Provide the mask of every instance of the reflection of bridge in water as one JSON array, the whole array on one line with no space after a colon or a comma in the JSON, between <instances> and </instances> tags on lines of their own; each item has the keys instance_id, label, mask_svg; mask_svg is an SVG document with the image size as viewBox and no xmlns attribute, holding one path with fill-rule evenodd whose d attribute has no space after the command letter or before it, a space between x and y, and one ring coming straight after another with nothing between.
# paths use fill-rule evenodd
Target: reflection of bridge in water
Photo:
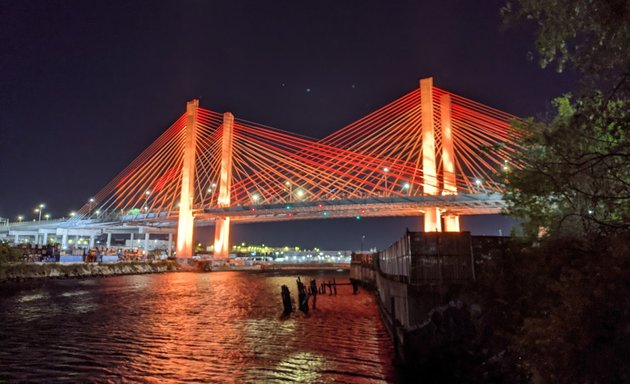
<instances>
[{"instance_id":1,"label":"reflection of bridge in water","mask_svg":"<svg viewBox=\"0 0 630 384\"><path fill-rule=\"evenodd\" d=\"M424 231L459 231L459 215L498 213L503 205L499 181L503 172L520 165L512 159L520 135L509 126L513 116L434 87L430 78L420 81L420 87L374 112L320 140L299 136L248 121L237 119L230 113L219 114L199 107L197 100L188 102L186 112L69 220L34 223L9 223L3 231L11 236L33 236L44 239L50 234L62 237L62 246L68 246L68 236L89 236L92 244L95 236L108 233L108 246L114 233L142 233L146 242L154 233L169 234L169 242L177 234L177 257L190 257L193 252L193 226L215 225L214 249L216 257L228 257L230 222L240 223L325 218L389 216L424 216Z\"/></svg>"}]
</instances>

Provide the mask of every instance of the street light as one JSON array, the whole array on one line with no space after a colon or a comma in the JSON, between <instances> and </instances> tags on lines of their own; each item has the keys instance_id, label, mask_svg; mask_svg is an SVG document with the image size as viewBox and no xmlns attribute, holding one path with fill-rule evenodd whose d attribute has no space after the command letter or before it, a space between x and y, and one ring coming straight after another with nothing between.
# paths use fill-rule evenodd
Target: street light
<instances>
[{"instance_id":1,"label":"street light","mask_svg":"<svg viewBox=\"0 0 630 384\"><path fill-rule=\"evenodd\" d=\"M383 168L384 176L383 174L384 179L385 191L387 197L388 193L387 195L388 190L388 186L387 184L388 178L387 173L391 170L387 167L385 167Z\"/></svg>"},{"instance_id":2,"label":"street light","mask_svg":"<svg viewBox=\"0 0 630 384\"><path fill-rule=\"evenodd\" d=\"M38 213L38 221L41 221L41 219L43 208L45 208L45 206L44 204L40 204L38 208L35 208L34 212L37 213Z\"/></svg>"},{"instance_id":3,"label":"street light","mask_svg":"<svg viewBox=\"0 0 630 384\"><path fill-rule=\"evenodd\" d=\"M363 252L364 246L364 241L366 237L366 235L362 235L361 240L361 252Z\"/></svg>"},{"instance_id":4,"label":"street light","mask_svg":"<svg viewBox=\"0 0 630 384\"><path fill-rule=\"evenodd\" d=\"M95 199L93 198L89 198L88 203L88 215L90 215L93 207L93 205L95 201Z\"/></svg>"},{"instance_id":5,"label":"street light","mask_svg":"<svg viewBox=\"0 0 630 384\"><path fill-rule=\"evenodd\" d=\"M145 205L144 209L146 213L147 212L149 208L148 205L148 201L151 194L151 192L150 190L146 190L145 195L146 196L145 201Z\"/></svg>"},{"instance_id":6,"label":"street light","mask_svg":"<svg viewBox=\"0 0 630 384\"><path fill-rule=\"evenodd\" d=\"M285 183L285 185L289 188L289 192L288 197L289 195L289 201L293 200L292 199L292 184L291 182L287 180Z\"/></svg>"},{"instance_id":7,"label":"street light","mask_svg":"<svg viewBox=\"0 0 630 384\"><path fill-rule=\"evenodd\" d=\"M50 216L50 214L45 214L45 216L44 216L46 220L49 220Z\"/></svg>"},{"instance_id":8,"label":"street light","mask_svg":"<svg viewBox=\"0 0 630 384\"><path fill-rule=\"evenodd\" d=\"M18 215L20 216L17 216L18 222L22 222L24 218L22 215Z\"/></svg>"},{"instance_id":9,"label":"street light","mask_svg":"<svg viewBox=\"0 0 630 384\"><path fill-rule=\"evenodd\" d=\"M482 182L481 180L477 178L477 179L474 180L476 186L479 192L480 189L481 191Z\"/></svg>"}]
</instances>

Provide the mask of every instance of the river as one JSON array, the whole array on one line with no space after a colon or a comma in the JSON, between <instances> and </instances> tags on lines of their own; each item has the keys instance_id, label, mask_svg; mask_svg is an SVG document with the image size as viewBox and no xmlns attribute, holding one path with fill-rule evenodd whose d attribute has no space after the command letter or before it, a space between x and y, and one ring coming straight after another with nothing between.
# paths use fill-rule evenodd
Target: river
<instances>
[{"instance_id":1,"label":"river","mask_svg":"<svg viewBox=\"0 0 630 384\"><path fill-rule=\"evenodd\" d=\"M362 290L355 297L350 286L340 287L337 296L319 295L316 309L305 316L299 311L284 319L280 315L282 310L280 287L286 283L295 299L297 293L295 275L284 272L213 272L209 273L174 273L94 278L79 280L47 280L0 284L0 382L118 382L173 383L178 382L295 383L387 383L396 381L391 341L379 318L375 299L371 293ZM316 272L301 278L307 282L309 278L347 280L347 274L332 272Z\"/></svg>"}]
</instances>

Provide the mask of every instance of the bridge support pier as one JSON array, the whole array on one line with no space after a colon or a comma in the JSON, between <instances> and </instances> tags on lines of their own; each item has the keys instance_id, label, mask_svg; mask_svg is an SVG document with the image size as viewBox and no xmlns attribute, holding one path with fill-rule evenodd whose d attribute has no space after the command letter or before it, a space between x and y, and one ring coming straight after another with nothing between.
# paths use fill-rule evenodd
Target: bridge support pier
<instances>
[{"instance_id":1,"label":"bridge support pier","mask_svg":"<svg viewBox=\"0 0 630 384\"><path fill-rule=\"evenodd\" d=\"M233 128L234 116L227 111L223 116L222 149L219 189L218 206L224 208L231 206L231 197L230 193L232 178L232 163L233 141ZM215 220L214 259L225 259L229 257L229 243L230 221L230 217L222 217Z\"/></svg>"},{"instance_id":2,"label":"bridge support pier","mask_svg":"<svg viewBox=\"0 0 630 384\"><path fill-rule=\"evenodd\" d=\"M427 208L424 213L424 232L442 232L441 218L441 214L439 208Z\"/></svg>"},{"instance_id":3,"label":"bridge support pier","mask_svg":"<svg viewBox=\"0 0 630 384\"><path fill-rule=\"evenodd\" d=\"M150 238L150 234L149 233L145 233L144 244L144 252L145 256L148 256L148 251Z\"/></svg>"},{"instance_id":4,"label":"bridge support pier","mask_svg":"<svg viewBox=\"0 0 630 384\"><path fill-rule=\"evenodd\" d=\"M460 232L460 229L459 216L455 215L450 215L448 216L444 216L444 230L447 232Z\"/></svg>"},{"instance_id":5,"label":"bridge support pier","mask_svg":"<svg viewBox=\"0 0 630 384\"><path fill-rule=\"evenodd\" d=\"M214 259L225 259L229 257L229 243L230 221L229 216L224 218L217 218L215 221L215 228L214 251Z\"/></svg>"},{"instance_id":6,"label":"bridge support pier","mask_svg":"<svg viewBox=\"0 0 630 384\"><path fill-rule=\"evenodd\" d=\"M62 232L62 241L61 245L62 249L67 249L68 247L68 233L67 229Z\"/></svg>"},{"instance_id":7,"label":"bridge support pier","mask_svg":"<svg viewBox=\"0 0 630 384\"><path fill-rule=\"evenodd\" d=\"M191 258L194 252L193 243L194 219L193 214L194 192L194 182L196 162L196 125L198 104L198 100L194 99L187 103L187 120L185 130L186 130L183 153L183 163L181 173L181 183L179 209L179 215L177 237L177 258Z\"/></svg>"},{"instance_id":8,"label":"bridge support pier","mask_svg":"<svg viewBox=\"0 0 630 384\"><path fill-rule=\"evenodd\" d=\"M48 242L48 231L44 230L40 230L41 236L42 236L42 240L41 245L46 246Z\"/></svg>"},{"instance_id":9,"label":"bridge support pier","mask_svg":"<svg viewBox=\"0 0 630 384\"><path fill-rule=\"evenodd\" d=\"M112 233L110 232L108 232L107 235L107 239L106 244L107 248L110 248L111 246Z\"/></svg>"}]
</instances>

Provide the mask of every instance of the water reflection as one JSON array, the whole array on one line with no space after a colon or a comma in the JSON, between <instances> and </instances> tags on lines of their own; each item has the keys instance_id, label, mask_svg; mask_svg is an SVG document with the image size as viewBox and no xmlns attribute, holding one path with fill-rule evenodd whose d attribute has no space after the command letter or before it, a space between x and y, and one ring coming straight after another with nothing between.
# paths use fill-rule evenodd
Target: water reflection
<instances>
[{"instance_id":1,"label":"water reflection","mask_svg":"<svg viewBox=\"0 0 630 384\"><path fill-rule=\"evenodd\" d=\"M187 381L198 382L392 382L394 378L390 341L379 320L373 297L365 292L353 297L350 287L340 289L338 296L325 296L318 299L318 309L305 316L299 312L281 320L280 286L287 283L295 297L295 276L225 272L204 274L178 273L130 276L83 280L50 280L33 289L26 284L10 286L0 292L0 340L4 340L0 353L0 381L115 381L125 380L162 383Z\"/></svg>"}]
</instances>

